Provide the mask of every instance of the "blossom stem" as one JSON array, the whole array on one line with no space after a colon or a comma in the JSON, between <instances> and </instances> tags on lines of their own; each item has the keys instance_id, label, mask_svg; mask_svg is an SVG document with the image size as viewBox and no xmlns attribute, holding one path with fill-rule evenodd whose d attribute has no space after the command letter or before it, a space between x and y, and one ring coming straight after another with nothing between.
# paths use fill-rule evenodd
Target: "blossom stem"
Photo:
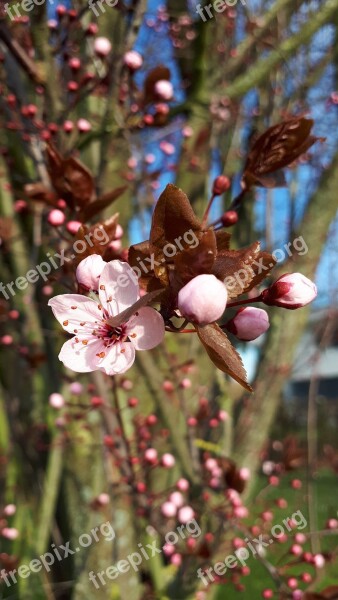
<instances>
[{"instance_id":1,"label":"blossom stem","mask_svg":"<svg viewBox=\"0 0 338 600\"><path fill-rule=\"evenodd\" d=\"M262 294L260 294L260 295L254 298L249 298L237 301L237 302L227 304L227 308L230 308L238 306L256 302L261 302L262 300Z\"/></svg>"},{"instance_id":2,"label":"blossom stem","mask_svg":"<svg viewBox=\"0 0 338 600\"><path fill-rule=\"evenodd\" d=\"M210 210L214 200L216 196L217 195L213 194L212 195L210 199L202 219L202 229L204 229L205 225L206 225Z\"/></svg>"}]
</instances>

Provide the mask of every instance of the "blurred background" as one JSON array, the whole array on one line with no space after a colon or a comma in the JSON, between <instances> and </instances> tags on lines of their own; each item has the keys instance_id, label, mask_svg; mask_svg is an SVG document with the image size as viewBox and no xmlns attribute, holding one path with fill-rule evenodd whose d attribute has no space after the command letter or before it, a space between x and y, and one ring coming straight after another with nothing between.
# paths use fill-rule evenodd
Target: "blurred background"
<instances>
[{"instance_id":1,"label":"blurred background","mask_svg":"<svg viewBox=\"0 0 338 600\"><path fill-rule=\"evenodd\" d=\"M337 599L338 495L338 350L337 261L338 117L337 50L338 0L253 0L206 3L187 0L144 0L9 2L0 1L0 558L1 576L0 597L39 600L121 599L138 600L251 598ZM300 272L317 282L318 296L314 304L298 311L269 310L271 326L264 338L250 343L236 342L255 392L251 396L217 370L191 337L168 335L160 348L139 355L135 366L126 375L109 378L97 373L80 375L65 370L57 358L65 336L46 303L58 293L77 292L75 268L84 255L74 252L75 244L99 227L107 233L107 243L86 247L85 254L99 253L107 260L128 260L128 246L148 239L154 205L168 182L183 188L199 217L203 215L216 176L226 175L229 189L212 204L211 220L218 220L241 190L241 178L246 158L256 138L270 127L295 116L314 119L313 135L323 138L284 171L285 186L276 180L248 192L238 211L239 220L231 230L234 249L258 241L278 258L273 279L286 272ZM271 527L291 518L299 510L308 523L302 532L290 527L276 543L224 574L216 574L204 584L196 573L233 553L248 538L269 535ZM75 549L81 536L104 523L111 524L117 536L110 540L109 529L68 557L56 558L48 569L35 565L14 580L8 573L69 542ZM155 543L164 550L138 567L96 587L88 574L102 572L145 545ZM194 517L202 531L170 545L164 536ZM43 263L37 278L27 274Z\"/></svg>"}]
</instances>

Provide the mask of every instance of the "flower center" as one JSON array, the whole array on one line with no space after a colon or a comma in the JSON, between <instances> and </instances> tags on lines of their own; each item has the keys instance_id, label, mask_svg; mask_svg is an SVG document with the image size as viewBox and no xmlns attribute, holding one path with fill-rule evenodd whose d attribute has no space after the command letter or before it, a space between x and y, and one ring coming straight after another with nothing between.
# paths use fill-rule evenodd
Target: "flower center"
<instances>
[{"instance_id":1,"label":"flower center","mask_svg":"<svg viewBox=\"0 0 338 600\"><path fill-rule=\"evenodd\" d=\"M105 328L104 339L108 346L113 345L117 343L127 341L127 337L126 333L127 325L123 324L117 327L112 327L106 321Z\"/></svg>"}]
</instances>

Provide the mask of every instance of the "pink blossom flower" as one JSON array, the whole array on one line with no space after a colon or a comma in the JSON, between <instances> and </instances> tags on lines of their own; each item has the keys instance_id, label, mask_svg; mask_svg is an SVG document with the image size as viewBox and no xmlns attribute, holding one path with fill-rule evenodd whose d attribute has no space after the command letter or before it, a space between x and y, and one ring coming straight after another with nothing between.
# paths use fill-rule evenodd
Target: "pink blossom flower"
<instances>
[{"instance_id":1,"label":"pink blossom flower","mask_svg":"<svg viewBox=\"0 0 338 600\"><path fill-rule=\"evenodd\" d=\"M245 341L250 341L254 340L266 332L270 326L268 314L265 310L253 307L246 307L238 310L236 314L227 324L227 329L239 339Z\"/></svg>"},{"instance_id":2,"label":"pink blossom flower","mask_svg":"<svg viewBox=\"0 0 338 600\"><path fill-rule=\"evenodd\" d=\"M293 273L283 275L267 289L262 292L262 299L265 304L277 306L293 310L305 306L314 300L317 295L317 289L315 284L309 279L300 273Z\"/></svg>"},{"instance_id":3,"label":"pink blossom flower","mask_svg":"<svg viewBox=\"0 0 338 600\"><path fill-rule=\"evenodd\" d=\"M94 291L98 291L99 280L103 270L107 263L104 261L100 255L95 254L87 257L80 262L76 270L76 276L78 283L82 285L85 289Z\"/></svg>"},{"instance_id":4,"label":"pink blossom flower","mask_svg":"<svg viewBox=\"0 0 338 600\"><path fill-rule=\"evenodd\" d=\"M225 286L214 275L204 274L194 278L181 289L178 295L178 307L182 315L188 319L201 325L211 323L219 319L222 315L226 307L227 299L227 291Z\"/></svg>"},{"instance_id":5,"label":"pink blossom flower","mask_svg":"<svg viewBox=\"0 0 338 600\"><path fill-rule=\"evenodd\" d=\"M163 317L152 307L143 307L139 309L129 318L117 327L110 324L110 319L119 315L134 304L139 298L139 288L135 280L135 273L128 264L117 260L109 262L103 270L99 282L99 302L77 294L68 294L56 296L48 301L56 318L67 332L75 336L64 344L58 358L69 368L77 372L87 372L100 370L109 375L126 372L133 364L135 359L135 350L146 350L156 347L163 339L165 332Z\"/></svg>"}]
</instances>

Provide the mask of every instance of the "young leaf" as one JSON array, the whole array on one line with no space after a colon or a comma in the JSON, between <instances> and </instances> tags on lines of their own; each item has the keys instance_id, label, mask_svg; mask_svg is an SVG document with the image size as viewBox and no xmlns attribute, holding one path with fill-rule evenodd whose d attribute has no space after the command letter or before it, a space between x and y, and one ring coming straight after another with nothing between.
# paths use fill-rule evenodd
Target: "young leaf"
<instances>
[{"instance_id":1,"label":"young leaf","mask_svg":"<svg viewBox=\"0 0 338 600\"><path fill-rule=\"evenodd\" d=\"M89 220L108 207L124 193L128 186L122 186L103 195L99 198L92 202L86 205L80 213L80 217L84 223Z\"/></svg>"},{"instance_id":2,"label":"young leaf","mask_svg":"<svg viewBox=\"0 0 338 600\"><path fill-rule=\"evenodd\" d=\"M217 324L212 324L202 327L196 326L197 333L210 358L217 368L226 373L246 389L251 392L253 391L247 380L247 375L240 356L229 340L225 333L221 330Z\"/></svg>"},{"instance_id":3,"label":"young leaf","mask_svg":"<svg viewBox=\"0 0 338 600\"><path fill-rule=\"evenodd\" d=\"M184 244L184 235L191 230L198 233L201 231L201 225L192 208L188 198L184 192L170 183L161 195L157 203L153 214L150 238L151 245L162 255L163 250L168 243L178 246L178 241ZM188 247L187 242L184 246Z\"/></svg>"},{"instance_id":4,"label":"young leaf","mask_svg":"<svg viewBox=\"0 0 338 600\"><path fill-rule=\"evenodd\" d=\"M271 127L257 139L249 153L244 169L243 182L248 188L254 185L261 185L265 187L276 187L284 184L281 180L265 177L291 164L303 154L317 141L323 141L325 138L319 138L311 135L311 130L313 126L313 120L300 117L294 117L284 122Z\"/></svg>"}]
</instances>

